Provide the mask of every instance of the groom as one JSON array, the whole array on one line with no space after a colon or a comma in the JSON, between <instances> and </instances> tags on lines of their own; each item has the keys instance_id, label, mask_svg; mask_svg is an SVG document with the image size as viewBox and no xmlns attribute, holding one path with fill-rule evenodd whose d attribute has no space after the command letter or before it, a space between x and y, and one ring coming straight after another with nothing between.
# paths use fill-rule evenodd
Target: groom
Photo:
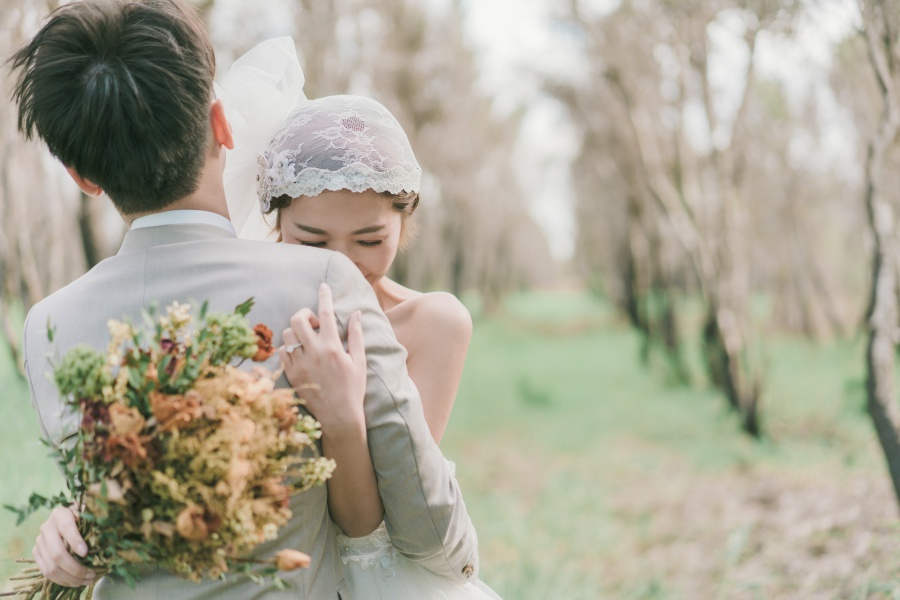
<instances>
[{"instance_id":1,"label":"groom","mask_svg":"<svg viewBox=\"0 0 900 600\"><path fill-rule=\"evenodd\" d=\"M340 254L300 246L238 240L229 221L222 180L226 148L232 148L231 130L220 101L213 99L214 53L202 24L184 0L83 0L64 5L12 59L20 130L28 137L40 137L87 195L106 193L131 228L117 255L104 261L81 278L37 304L28 315L24 333L25 355L34 405L45 437L55 445L65 444L77 430L78 416L67 412L46 375L50 349L63 353L79 342L105 348L108 318L135 317L149 304L208 300L212 310L228 310L252 296L256 302L250 318L280 332L299 308L316 308L319 283L325 281L333 290L334 310L343 331L352 312L361 310L369 372L365 402L369 443L390 536L400 552L446 578L463 583L477 572L476 538L458 488L424 421L420 399L405 370L405 355L366 281L352 263ZM349 599L323 486L291 498L292 519L276 541L257 548L256 555L271 556L278 548L297 548L312 556L312 567L283 574L293 587L288 592L265 591L266 598ZM134 589L110 576L99 581L94 599L242 599L262 596L264 590L243 576L195 584L158 569L149 569ZM42 570L73 584L83 582L84 572L65 551L64 542L73 540L74 518L68 510L58 509L44 526L34 553ZM57 328L53 349L47 341L47 323Z\"/></svg>"}]
</instances>

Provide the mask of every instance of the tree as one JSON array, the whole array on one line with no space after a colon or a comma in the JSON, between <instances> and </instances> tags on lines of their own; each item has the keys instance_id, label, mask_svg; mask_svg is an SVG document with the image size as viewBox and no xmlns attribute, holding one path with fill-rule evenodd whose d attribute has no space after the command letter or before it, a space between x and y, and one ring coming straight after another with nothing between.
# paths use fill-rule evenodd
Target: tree
<instances>
[{"instance_id":1,"label":"tree","mask_svg":"<svg viewBox=\"0 0 900 600\"><path fill-rule=\"evenodd\" d=\"M757 78L754 57L760 33L780 34L790 29L798 7L795 2L693 0L688 2L658 1L641 3L625 2L609 14L591 17L574 5L568 16L591 72L584 81L569 82L550 76L550 91L563 102L584 134L582 155L573 168L579 192L580 258L588 270L604 269L601 280L650 345L663 348L677 374L684 369L681 354L679 304L684 297L698 294L704 305L703 339L708 377L741 415L743 429L756 437L761 433L759 408L764 376L755 351L758 336L749 302L761 283L778 297L784 292L769 286L779 258L762 261L757 226L778 205L767 197L785 198L747 176L764 170L754 151L776 141L767 137L764 124L773 117L764 101L765 85ZM724 32L745 47L739 86L730 103L723 101L712 78L710 64L715 58L714 32ZM792 270L807 274L798 286L813 311L822 310L830 321L841 321L833 302L819 302L816 297L830 298L830 284L803 240ZM593 229L603 217L610 221L604 259L597 260ZM776 181L784 184L793 172L783 166ZM763 157L785 148L768 148Z\"/></svg>"},{"instance_id":2,"label":"tree","mask_svg":"<svg viewBox=\"0 0 900 600\"><path fill-rule=\"evenodd\" d=\"M26 310L45 296L69 282L102 257L105 249L98 232L95 199L82 199L57 162L49 157L47 150L36 142L23 143L17 131L15 108L9 97L11 83L7 78L6 97L0 104L0 324L3 328L3 335L18 363L21 355L15 314L20 310ZM14 0L6 3L0 14L0 27L7 33L0 42L0 55L9 56L36 30L39 17L56 8L58 2L28 2Z\"/></svg>"},{"instance_id":3,"label":"tree","mask_svg":"<svg viewBox=\"0 0 900 600\"><path fill-rule=\"evenodd\" d=\"M885 456L896 495L900 503L900 414L898 410L894 370L900 310L897 299L900 292L900 243L897 228L900 176L900 59L900 6L889 0L859 0L868 52L882 101L880 121L868 147L866 162L866 181L865 200L874 241L870 295L871 300L867 317L868 341L866 356L867 378L867 406Z\"/></svg>"}]
</instances>

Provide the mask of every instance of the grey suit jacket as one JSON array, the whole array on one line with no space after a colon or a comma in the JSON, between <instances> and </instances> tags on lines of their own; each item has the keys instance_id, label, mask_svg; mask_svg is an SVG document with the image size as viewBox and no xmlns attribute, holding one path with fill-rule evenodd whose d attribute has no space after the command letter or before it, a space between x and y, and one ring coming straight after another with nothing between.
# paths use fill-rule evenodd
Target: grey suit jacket
<instances>
[{"instance_id":1,"label":"grey suit jacket","mask_svg":"<svg viewBox=\"0 0 900 600\"><path fill-rule=\"evenodd\" d=\"M84 276L34 306L27 317L24 334L25 356L33 403L46 439L59 446L77 431L78 416L65 411L49 378L48 353L62 354L80 342L103 350L108 343L107 319L129 316L137 321L140 311L156 301L161 308L174 301L209 301L210 310L229 311L250 297L256 298L249 322L263 322L274 331L276 345L291 316L301 307L316 309L318 284L325 280L333 289L335 312L343 332L353 311L361 309L369 374L365 404L370 448L385 509L385 521L394 544L401 553L446 578L462 582L477 572L477 541L459 489L427 427L418 393L406 374L406 351L400 346L371 289L356 267L342 254L307 247L240 240L216 226L191 224L153 227L129 231L118 254L102 262ZM323 486L291 498L293 517L276 541L260 546L254 554L265 557L284 547L300 549L312 556L312 567L285 574L293 589L283 592L260 587L243 577L194 584L159 569L148 569L134 590L115 578L102 578L95 591L95 600L176 600L276 598L294 599L349 598L335 536L335 528L328 515L326 490ZM46 333L48 322L57 329L52 349ZM273 369L278 366L276 355L266 366Z\"/></svg>"}]
</instances>

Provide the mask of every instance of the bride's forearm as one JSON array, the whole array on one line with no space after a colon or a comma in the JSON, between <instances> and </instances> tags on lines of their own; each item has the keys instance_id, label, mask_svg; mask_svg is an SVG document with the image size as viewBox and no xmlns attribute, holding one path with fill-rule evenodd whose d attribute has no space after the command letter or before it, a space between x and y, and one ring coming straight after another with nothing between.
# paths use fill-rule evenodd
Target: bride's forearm
<instances>
[{"instance_id":1,"label":"bride's forearm","mask_svg":"<svg viewBox=\"0 0 900 600\"><path fill-rule=\"evenodd\" d=\"M335 460L337 466L328 484L328 504L332 519L348 537L361 537L367 535L376 529L383 519L383 506L378 492L376 478L369 451L365 423L350 427L342 431L323 432L323 451L324 455Z\"/></svg>"}]
</instances>

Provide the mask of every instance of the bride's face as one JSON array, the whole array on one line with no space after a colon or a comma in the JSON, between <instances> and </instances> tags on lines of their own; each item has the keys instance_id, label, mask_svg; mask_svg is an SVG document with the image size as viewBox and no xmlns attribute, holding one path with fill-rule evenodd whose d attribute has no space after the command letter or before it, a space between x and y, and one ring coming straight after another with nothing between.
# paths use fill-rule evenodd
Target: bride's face
<instances>
[{"instance_id":1,"label":"bride's face","mask_svg":"<svg viewBox=\"0 0 900 600\"><path fill-rule=\"evenodd\" d=\"M377 283L387 272L396 256L399 245L402 221L401 213L393 208L391 200L371 190L359 193L343 190L339 191L325 191L314 197L300 197L281 210L280 216L282 240L286 243L307 245L341 252L353 261L371 285Z\"/></svg>"}]
</instances>

